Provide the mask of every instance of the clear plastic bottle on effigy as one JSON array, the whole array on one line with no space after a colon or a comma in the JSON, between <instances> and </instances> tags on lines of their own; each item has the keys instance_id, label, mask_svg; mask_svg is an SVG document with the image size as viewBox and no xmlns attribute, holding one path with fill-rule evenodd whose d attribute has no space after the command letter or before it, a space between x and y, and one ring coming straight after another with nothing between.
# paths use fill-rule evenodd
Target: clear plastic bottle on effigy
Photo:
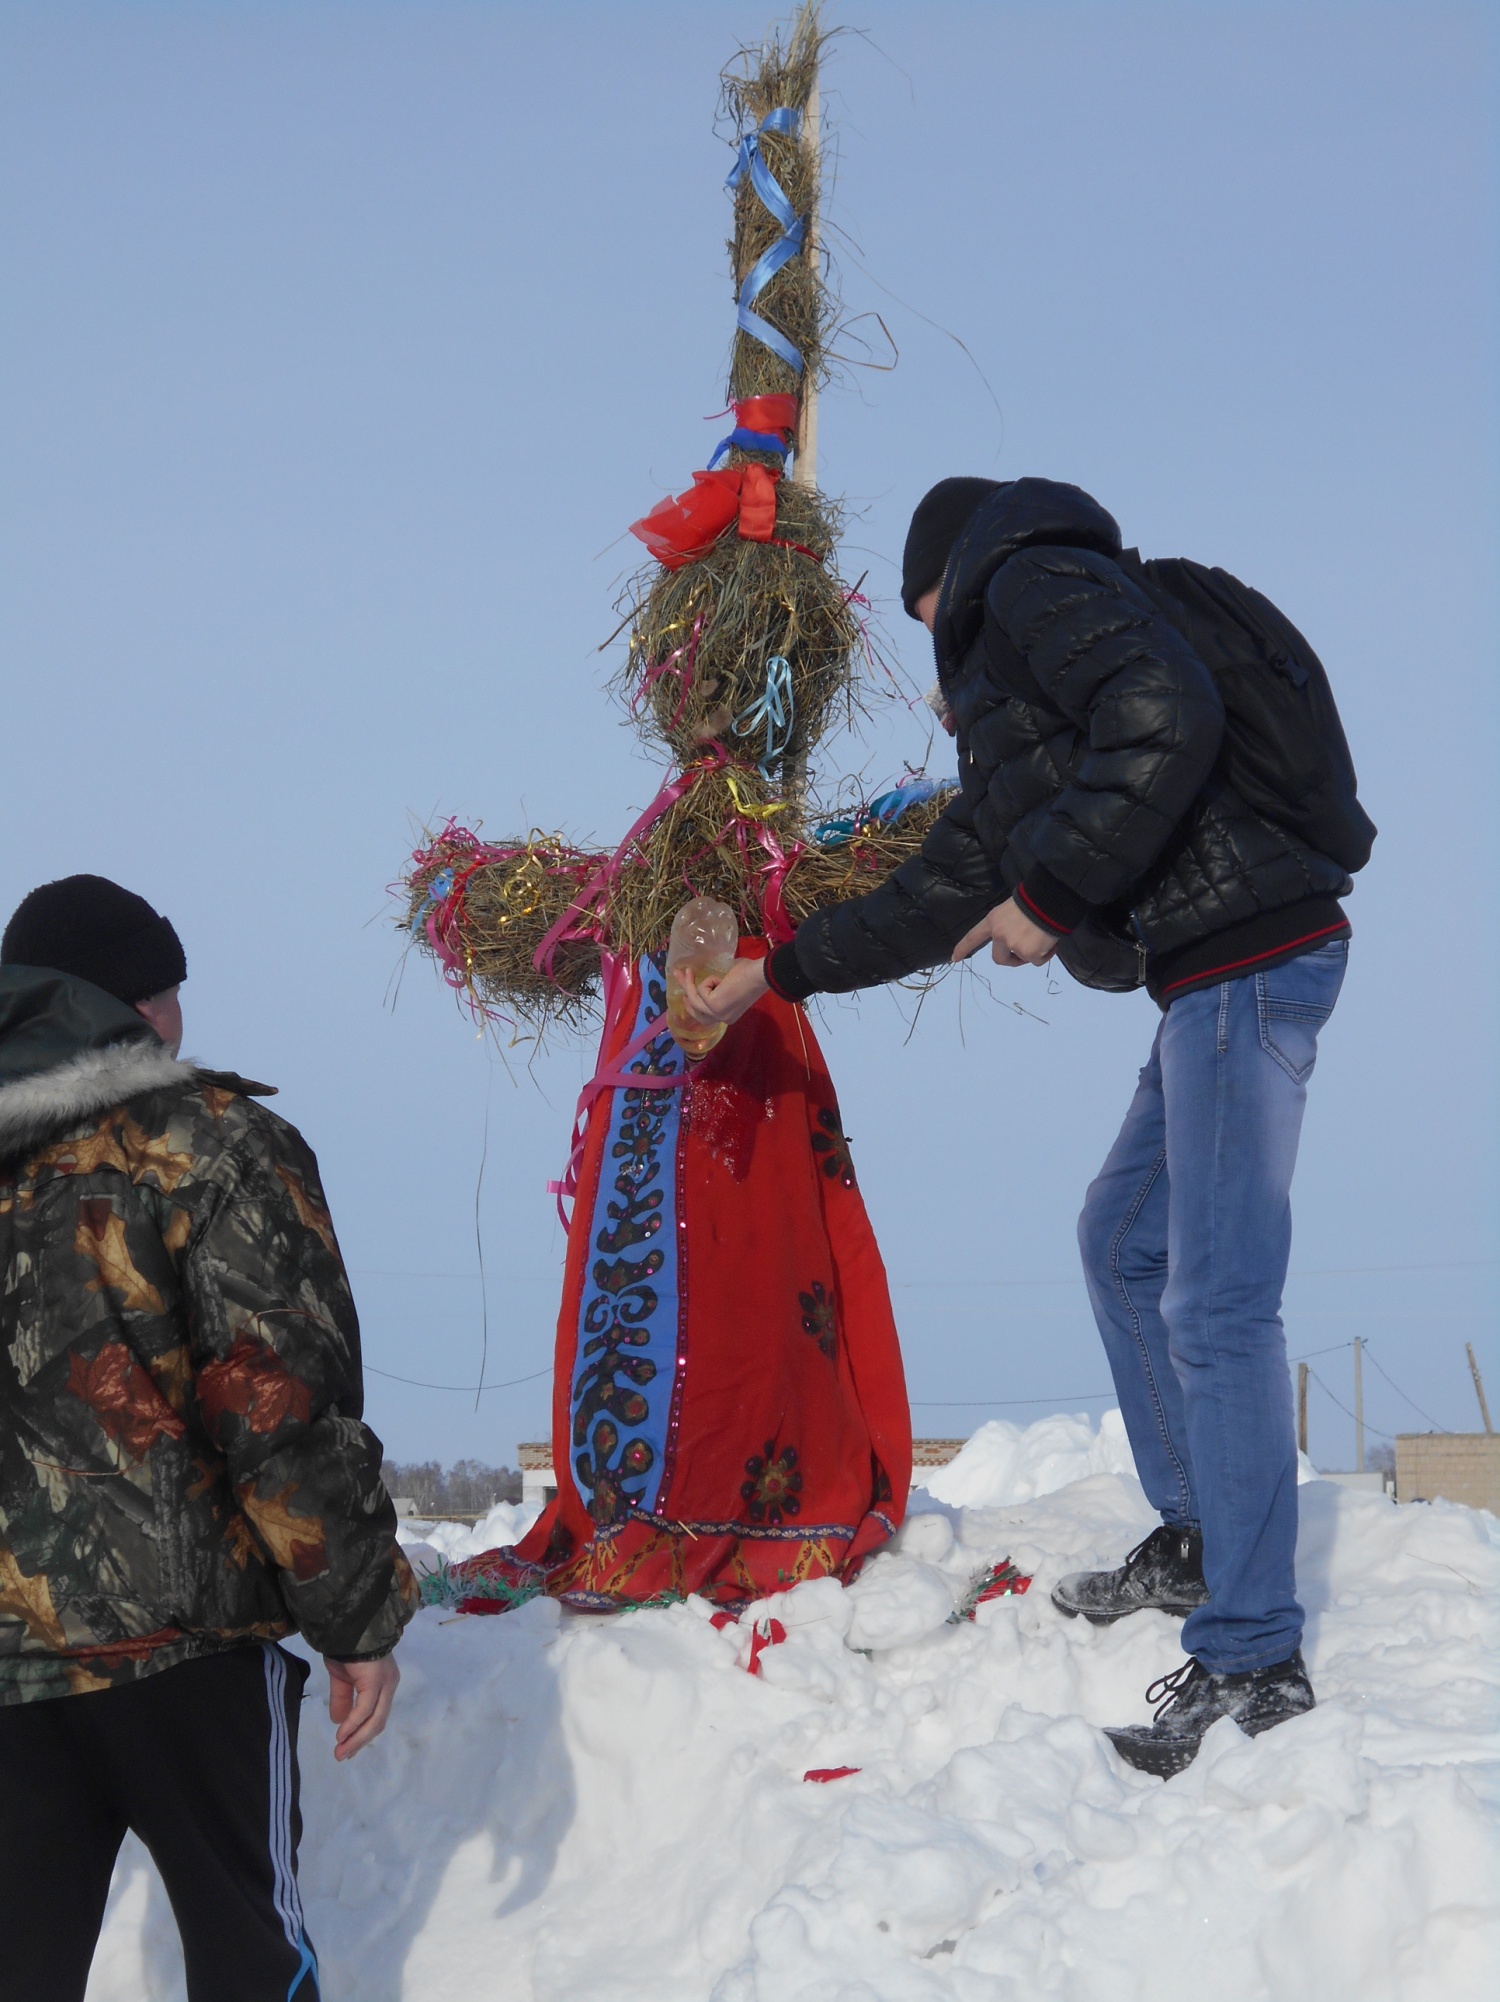
<instances>
[{"instance_id":1,"label":"clear plastic bottle on effigy","mask_svg":"<svg viewBox=\"0 0 1500 2002\"><path fill-rule=\"evenodd\" d=\"M716 1046L726 1032L726 1023L705 1029L686 1013L681 977L683 970L691 971L695 978L722 977L734 963L738 939L736 916L725 903L712 898L694 897L679 910L672 924L666 959L666 1011L669 1029L690 1062L701 1058Z\"/></svg>"}]
</instances>

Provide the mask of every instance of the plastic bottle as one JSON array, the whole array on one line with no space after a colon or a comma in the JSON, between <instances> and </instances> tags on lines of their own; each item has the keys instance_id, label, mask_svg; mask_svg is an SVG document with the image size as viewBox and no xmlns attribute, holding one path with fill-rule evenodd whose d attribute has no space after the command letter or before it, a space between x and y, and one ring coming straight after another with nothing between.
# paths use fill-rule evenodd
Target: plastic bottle
<instances>
[{"instance_id":1,"label":"plastic bottle","mask_svg":"<svg viewBox=\"0 0 1500 2002\"><path fill-rule=\"evenodd\" d=\"M686 1013L680 973L688 969L699 979L726 974L734 962L739 932L734 914L726 904L712 898L694 897L680 909L672 924L666 960L667 1023L688 1060L697 1060L713 1049L725 1034L727 1024L704 1028Z\"/></svg>"}]
</instances>

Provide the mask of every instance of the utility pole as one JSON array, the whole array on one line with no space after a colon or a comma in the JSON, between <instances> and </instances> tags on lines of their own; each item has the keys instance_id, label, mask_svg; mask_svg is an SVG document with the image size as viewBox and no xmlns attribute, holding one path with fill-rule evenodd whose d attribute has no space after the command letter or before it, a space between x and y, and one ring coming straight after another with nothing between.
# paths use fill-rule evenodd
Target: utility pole
<instances>
[{"instance_id":1,"label":"utility pole","mask_svg":"<svg viewBox=\"0 0 1500 2002\"><path fill-rule=\"evenodd\" d=\"M802 383L792 476L792 482L814 489L817 484L818 418L818 385L815 371L809 367ZM821 183L820 86L816 73L803 122L803 133L818 170L818 198L808 219L806 256L810 265L816 270L820 252L818 237Z\"/></svg>"},{"instance_id":2,"label":"utility pole","mask_svg":"<svg viewBox=\"0 0 1500 2002\"><path fill-rule=\"evenodd\" d=\"M1356 1441L1356 1470L1362 1473L1365 1469L1365 1431L1363 1410L1362 1361L1363 1339L1356 1337L1353 1342L1354 1406Z\"/></svg>"},{"instance_id":3,"label":"utility pole","mask_svg":"<svg viewBox=\"0 0 1500 2002\"><path fill-rule=\"evenodd\" d=\"M1297 1381L1297 1442L1300 1453L1306 1457L1308 1453L1308 1394L1309 1368L1307 1362L1299 1362Z\"/></svg>"},{"instance_id":4,"label":"utility pole","mask_svg":"<svg viewBox=\"0 0 1500 2002\"><path fill-rule=\"evenodd\" d=\"M1488 1410L1481 1374L1471 1343L1466 1343L1465 1347L1483 1422L1485 1433L1492 1435L1494 1430Z\"/></svg>"}]
</instances>

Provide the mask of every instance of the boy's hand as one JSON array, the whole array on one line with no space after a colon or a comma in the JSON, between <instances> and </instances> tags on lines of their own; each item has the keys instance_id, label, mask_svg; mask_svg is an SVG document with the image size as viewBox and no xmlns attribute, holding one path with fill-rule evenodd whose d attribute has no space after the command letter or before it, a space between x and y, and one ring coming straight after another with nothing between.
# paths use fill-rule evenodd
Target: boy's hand
<instances>
[{"instance_id":1,"label":"boy's hand","mask_svg":"<svg viewBox=\"0 0 1500 2002\"><path fill-rule=\"evenodd\" d=\"M704 1028L736 1022L769 990L762 959L740 959L722 976L707 975L700 981L686 967L677 973L689 1016Z\"/></svg>"},{"instance_id":2,"label":"boy's hand","mask_svg":"<svg viewBox=\"0 0 1500 2002\"><path fill-rule=\"evenodd\" d=\"M966 960L990 942L995 963L1003 967L1044 964L1055 954L1059 939L1032 922L1011 897L994 908L958 942L951 955L954 965Z\"/></svg>"},{"instance_id":3,"label":"boy's hand","mask_svg":"<svg viewBox=\"0 0 1500 2002\"><path fill-rule=\"evenodd\" d=\"M374 1660L346 1662L323 1658L330 1679L329 1714L336 1727L335 1759L341 1762L349 1759L380 1735L386 1726L401 1673L392 1654Z\"/></svg>"}]
</instances>

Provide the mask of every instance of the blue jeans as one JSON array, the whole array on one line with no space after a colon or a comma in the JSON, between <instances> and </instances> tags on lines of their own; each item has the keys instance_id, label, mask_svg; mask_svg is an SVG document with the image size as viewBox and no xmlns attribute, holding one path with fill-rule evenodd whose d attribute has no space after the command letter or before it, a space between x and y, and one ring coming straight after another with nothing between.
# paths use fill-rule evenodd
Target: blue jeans
<instances>
[{"instance_id":1,"label":"blue jeans","mask_svg":"<svg viewBox=\"0 0 1500 2002\"><path fill-rule=\"evenodd\" d=\"M1299 1646L1304 1618L1295 1594L1296 1456L1291 1391L1280 1308L1292 1237L1289 1194L1318 1034L1336 1004L1347 962L1348 940L1339 940L1269 970L1187 994L1168 1007L1120 1134L1087 1198L1078 1229L1085 1275L1141 1481L1149 1499L1169 1525L1201 1527L1210 1603L1187 1616L1183 1647L1212 1672L1237 1672L1281 1662Z\"/></svg>"}]
</instances>

